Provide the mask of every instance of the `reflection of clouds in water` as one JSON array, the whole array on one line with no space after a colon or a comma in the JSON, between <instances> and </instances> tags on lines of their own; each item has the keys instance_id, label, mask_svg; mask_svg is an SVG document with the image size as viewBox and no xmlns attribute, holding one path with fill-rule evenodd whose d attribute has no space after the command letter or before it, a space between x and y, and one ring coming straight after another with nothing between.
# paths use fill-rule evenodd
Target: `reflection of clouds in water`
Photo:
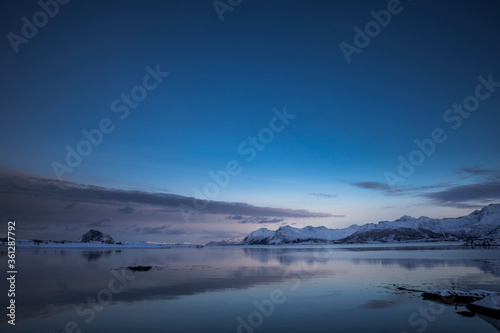
<instances>
[{"instance_id":1,"label":"reflection of clouds in water","mask_svg":"<svg viewBox=\"0 0 500 333\"><path fill-rule=\"evenodd\" d=\"M129 272L137 277L127 286L125 292L113 296L113 304L127 303L150 300L168 300L186 296L230 289L246 289L257 284L282 282L282 277L286 271L282 268L277 266L241 267L218 267L206 265L173 265L146 272ZM85 267L80 265L73 267L69 265L62 266L53 264L45 268L47 273L37 277L33 274L28 273L24 276L23 291L16 299L25 306L18 310L20 315L18 320L39 316L45 316L59 313L83 302L89 297L94 297L99 290L107 287L109 281L113 276L110 271L119 269L111 262L107 262L114 267ZM65 254L69 257L82 256L87 262L98 263L106 259L112 262L113 258L106 258L103 251L94 251L85 253L69 252ZM38 270L42 269L40 265L32 264L29 269Z\"/></svg>"},{"instance_id":2,"label":"reflection of clouds in water","mask_svg":"<svg viewBox=\"0 0 500 333\"><path fill-rule=\"evenodd\" d=\"M109 250L105 251L82 251L81 255L89 261L96 261L104 255L109 255L113 252Z\"/></svg>"},{"instance_id":3,"label":"reflection of clouds in water","mask_svg":"<svg viewBox=\"0 0 500 333\"><path fill-rule=\"evenodd\" d=\"M404 302L402 299L381 299L379 300L370 300L360 306L360 308L375 309L381 309L394 307Z\"/></svg>"}]
</instances>

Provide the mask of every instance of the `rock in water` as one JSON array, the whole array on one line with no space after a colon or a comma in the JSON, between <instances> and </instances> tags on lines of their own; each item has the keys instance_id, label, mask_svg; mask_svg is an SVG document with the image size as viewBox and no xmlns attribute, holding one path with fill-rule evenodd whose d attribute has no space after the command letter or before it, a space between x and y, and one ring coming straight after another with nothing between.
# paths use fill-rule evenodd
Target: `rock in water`
<instances>
[{"instance_id":1,"label":"rock in water","mask_svg":"<svg viewBox=\"0 0 500 333\"><path fill-rule=\"evenodd\" d=\"M81 242L94 242L94 241L98 242L109 243L115 243L113 239L110 235L106 234L104 234L101 232L97 230L91 229L91 230L84 234L79 240Z\"/></svg>"},{"instance_id":2,"label":"rock in water","mask_svg":"<svg viewBox=\"0 0 500 333\"><path fill-rule=\"evenodd\" d=\"M149 271L152 267L153 266L137 265L132 265L127 268L133 271Z\"/></svg>"}]
</instances>

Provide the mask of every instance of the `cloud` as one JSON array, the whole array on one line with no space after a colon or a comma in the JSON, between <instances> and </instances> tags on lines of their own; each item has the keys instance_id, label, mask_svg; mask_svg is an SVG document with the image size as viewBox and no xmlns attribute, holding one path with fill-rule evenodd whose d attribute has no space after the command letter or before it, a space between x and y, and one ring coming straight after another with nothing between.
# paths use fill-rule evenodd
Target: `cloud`
<instances>
[{"instance_id":1,"label":"cloud","mask_svg":"<svg viewBox=\"0 0 500 333\"><path fill-rule=\"evenodd\" d=\"M463 178L471 178L484 181L495 182L500 182L500 169L486 169L478 165L470 167L464 167L457 170L459 174L463 174Z\"/></svg>"},{"instance_id":2,"label":"cloud","mask_svg":"<svg viewBox=\"0 0 500 333\"><path fill-rule=\"evenodd\" d=\"M63 208L66 209L71 209L75 208L77 204L75 203L77 202L73 202L71 203L65 207Z\"/></svg>"},{"instance_id":3,"label":"cloud","mask_svg":"<svg viewBox=\"0 0 500 333\"><path fill-rule=\"evenodd\" d=\"M118 208L117 211L118 211L125 214L131 214L135 212L135 209L132 207L129 206L127 207Z\"/></svg>"},{"instance_id":4,"label":"cloud","mask_svg":"<svg viewBox=\"0 0 500 333\"><path fill-rule=\"evenodd\" d=\"M143 227L139 227L134 230L136 232L146 234L153 234L164 233L167 226L160 226L156 227L147 226Z\"/></svg>"},{"instance_id":5,"label":"cloud","mask_svg":"<svg viewBox=\"0 0 500 333\"><path fill-rule=\"evenodd\" d=\"M386 195L395 195L414 194L426 190L440 188L445 188L449 186L449 183L444 183L431 185L415 186L392 186L385 183L378 182L374 181L366 181L360 182L351 183L351 185L364 189L379 191L385 192Z\"/></svg>"},{"instance_id":6,"label":"cloud","mask_svg":"<svg viewBox=\"0 0 500 333\"><path fill-rule=\"evenodd\" d=\"M22 227L24 230L35 231L39 231L48 229L48 226L32 225L26 225Z\"/></svg>"},{"instance_id":7,"label":"cloud","mask_svg":"<svg viewBox=\"0 0 500 333\"><path fill-rule=\"evenodd\" d=\"M104 226L109 227L111 222L111 220L107 219L102 219L95 222L90 223L83 225L86 227L100 227ZM108 225L105 225L106 224Z\"/></svg>"},{"instance_id":8,"label":"cloud","mask_svg":"<svg viewBox=\"0 0 500 333\"><path fill-rule=\"evenodd\" d=\"M226 219L229 219L238 220L238 223L242 224L253 223L259 224L274 223L279 223L284 221L284 219L282 218L259 217L248 216L246 217L238 215L234 216L227 216Z\"/></svg>"},{"instance_id":9,"label":"cloud","mask_svg":"<svg viewBox=\"0 0 500 333\"><path fill-rule=\"evenodd\" d=\"M423 197L430 199L434 204L442 206L448 206L460 208L479 208L492 201L500 200L500 181L485 181L480 183L454 186L441 191L433 192L422 194Z\"/></svg>"},{"instance_id":10,"label":"cloud","mask_svg":"<svg viewBox=\"0 0 500 333\"><path fill-rule=\"evenodd\" d=\"M198 213L213 214L255 216L312 218L310 217L332 217L329 213L312 212L300 209L287 209L257 206L244 203L199 200L194 198L173 194L111 188L81 184L42 177L0 173L0 195L15 196L23 196L28 200L34 198L66 202L72 202L67 207L74 207L73 203L83 203L102 204L118 206L124 206L118 210L123 213L131 213L130 205L146 205L171 211L178 212L180 205L195 208L195 203L206 207L201 210L193 210Z\"/></svg>"},{"instance_id":11,"label":"cloud","mask_svg":"<svg viewBox=\"0 0 500 333\"><path fill-rule=\"evenodd\" d=\"M471 178L474 183L449 186L443 190L421 194L421 196L431 200L432 203L439 206L446 206L458 208L480 208L489 203L500 200L500 169L488 169L478 165L473 166L458 168L457 173L465 175L466 178Z\"/></svg>"},{"instance_id":12,"label":"cloud","mask_svg":"<svg viewBox=\"0 0 500 333\"><path fill-rule=\"evenodd\" d=\"M460 174L466 174L467 178L471 178L474 183L464 184L459 185L450 183L446 183L418 186L404 186L392 187L388 184L374 181L353 182L351 185L364 189L379 191L388 196L395 195L409 195L428 199L431 205L473 209L480 208L491 202L500 200L500 170L496 169L488 169L478 166L466 167L455 170Z\"/></svg>"},{"instance_id":13,"label":"cloud","mask_svg":"<svg viewBox=\"0 0 500 333\"><path fill-rule=\"evenodd\" d=\"M240 215L235 215L233 216L227 216L226 219L241 220L245 219L245 217Z\"/></svg>"},{"instance_id":14,"label":"cloud","mask_svg":"<svg viewBox=\"0 0 500 333\"><path fill-rule=\"evenodd\" d=\"M446 188L450 186L450 183L443 183L439 184L431 185L427 185L421 186L408 188L408 191L420 191L424 190L442 188Z\"/></svg>"},{"instance_id":15,"label":"cloud","mask_svg":"<svg viewBox=\"0 0 500 333\"><path fill-rule=\"evenodd\" d=\"M310 193L309 195L315 196L317 197L334 198L338 196L336 195L328 194L324 193Z\"/></svg>"},{"instance_id":16,"label":"cloud","mask_svg":"<svg viewBox=\"0 0 500 333\"><path fill-rule=\"evenodd\" d=\"M134 231L138 233L147 234L173 234L178 235L187 233L186 232L186 231L179 229L170 229L170 226L164 226L166 225L162 226L147 226L135 228Z\"/></svg>"},{"instance_id":17,"label":"cloud","mask_svg":"<svg viewBox=\"0 0 500 333\"><path fill-rule=\"evenodd\" d=\"M477 175L479 175L484 176L482 175L491 176L499 176L500 174L500 170L492 169L485 169L480 166L475 165L475 166L468 167L464 167L457 170L459 173L463 173L476 176Z\"/></svg>"},{"instance_id":18,"label":"cloud","mask_svg":"<svg viewBox=\"0 0 500 333\"><path fill-rule=\"evenodd\" d=\"M500 200L500 179L496 180L498 170L489 170L476 167L477 168L465 168L459 169L459 172L469 174L475 176L488 176L473 184L455 185L447 183L419 186L409 186L393 188L387 184L371 181L352 183L350 184L360 188L382 192L386 195L410 195L429 199L431 204L438 206L443 206L472 209L480 208L492 201Z\"/></svg>"},{"instance_id":19,"label":"cloud","mask_svg":"<svg viewBox=\"0 0 500 333\"><path fill-rule=\"evenodd\" d=\"M372 181L366 181L362 182L352 183L350 184L363 189L378 190L386 191L390 191L394 188L389 185L385 183L378 182Z\"/></svg>"},{"instance_id":20,"label":"cloud","mask_svg":"<svg viewBox=\"0 0 500 333\"><path fill-rule=\"evenodd\" d=\"M240 237L248 236L248 232L229 231L225 230L203 230L201 231L202 235L200 237L203 239L208 239L212 240L217 239L232 239Z\"/></svg>"}]
</instances>

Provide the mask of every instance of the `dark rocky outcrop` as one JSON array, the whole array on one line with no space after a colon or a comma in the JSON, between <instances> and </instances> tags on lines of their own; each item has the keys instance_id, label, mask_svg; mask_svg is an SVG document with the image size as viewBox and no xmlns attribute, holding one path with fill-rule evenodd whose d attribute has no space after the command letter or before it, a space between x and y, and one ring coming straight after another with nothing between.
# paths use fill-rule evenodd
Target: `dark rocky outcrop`
<instances>
[{"instance_id":1,"label":"dark rocky outcrop","mask_svg":"<svg viewBox=\"0 0 500 333\"><path fill-rule=\"evenodd\" d=\"M103 233L97 230L91 229L91 230L84 234L79 240L81 242L94 242L111 243L111 244L115 243L113 239L110 235L106 234Z\"/></svg>"}]
</instances>

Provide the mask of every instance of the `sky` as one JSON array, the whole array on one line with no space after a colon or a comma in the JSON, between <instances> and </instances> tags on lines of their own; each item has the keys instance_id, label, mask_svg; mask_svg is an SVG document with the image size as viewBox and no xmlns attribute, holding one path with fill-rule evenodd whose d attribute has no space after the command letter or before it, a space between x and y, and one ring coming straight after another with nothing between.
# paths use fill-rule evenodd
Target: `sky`
<instances>
[{"instance_id":1,"label":"sky","mask_svg":"<svg viewBox=\"0 0 500 333\"><path fill-rule=\"evenodd\" d=\"M399 1L304 1L218 0L152 1L8 0L1 11L0 78L2 97L0 101L0 214L3 221L16 220L18 239L77 239L89 229L98 229L121 241L189 242L198 243L243 236L261 227L275 229L283 225L342 227L398 218L403 215L436 217L460 217L491 203L500 203L500 42L500 1L403 0Z\"/></svg>"}]
</instances>

